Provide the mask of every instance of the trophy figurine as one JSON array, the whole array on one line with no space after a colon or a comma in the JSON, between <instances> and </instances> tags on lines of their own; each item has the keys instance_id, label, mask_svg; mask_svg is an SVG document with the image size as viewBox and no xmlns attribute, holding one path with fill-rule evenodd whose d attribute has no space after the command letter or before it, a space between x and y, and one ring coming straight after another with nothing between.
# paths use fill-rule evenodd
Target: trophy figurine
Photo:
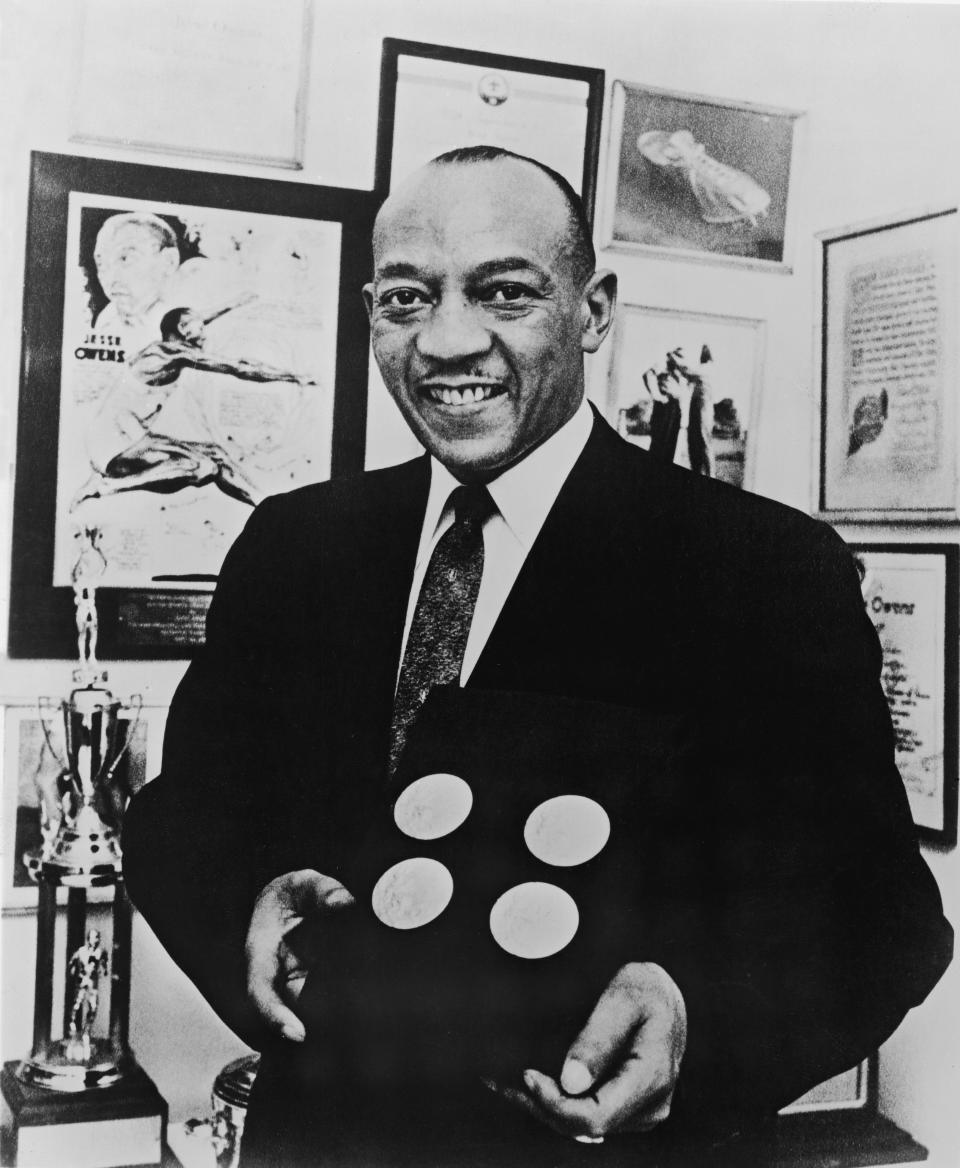
<instances>
[{"instance_id":1,"label":"trophy figurine","mask_svg":"<svg viewBox=\"0 0 960 1168\"><path fill-rule=\"evenodd\" d=\"M54 1161L50 1150L67 1145L79 1119L104 1125L104 1141L130 1140L137 1164L160 1163L167 1105L132 1056L128 1043L132 910L122 881L121 817L130 793L122 766L143 705L138 695L125 705L106 687L107 675L96 659L97 630L96 585L107 566L94 528L78 532L82 547L73 571L79 663L73 674L75 689L59 705L63 732L54 731L55 702L41 698L38 708L47 746L60 769L56 780L39 785L41 845L22 858L38 887L37 950L32 1050L27 1058L3 1068L3 1093L13 1120L14 1164ZM61 963L56 962L58 888L66 888L66 950ZM94 888L112 888L112 906L88 905L88 893ZM62 1011L54 1011L62 991Z\"/></svg>"}]
</instances>

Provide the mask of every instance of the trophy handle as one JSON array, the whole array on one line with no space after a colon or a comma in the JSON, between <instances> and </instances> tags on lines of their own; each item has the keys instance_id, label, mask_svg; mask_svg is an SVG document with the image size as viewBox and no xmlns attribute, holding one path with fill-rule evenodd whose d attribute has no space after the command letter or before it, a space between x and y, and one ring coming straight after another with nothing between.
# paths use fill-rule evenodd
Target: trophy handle
<instances>
[{"instance_id":1,"label":"trophy handle","mask_svg":"<svg viewBox=\"0 0 960 1168\"><path fill-rule=\"evenodd\" d=\"M101 771L97 778L97 783L107 785L111 783L117 768L130 749L132 739L139 725L142 716L143 706L143 699L141 694L131 695L125 708L135 710L135 717L131 720L127 719L130 724L127 729L123 746L106 768ZM119 717L112 728L110 747L109 753L112 754L119 728Z\"/></svg>"},{"instance_id":2,"label":"trophy handle","mask_svg":"<svg viewBox=\"0 0 960 1168\"><path fill-rule=\"evenodd\" d=\"M39 697L37 706L39 718L45 741L51 755L62 771L69 771L68 764L55 747L52 738L50 719L50 713L54 707L53 701L48 697ZM58 702L56 708L59 712L60 706Z\"/></svg>"}]
</instances>

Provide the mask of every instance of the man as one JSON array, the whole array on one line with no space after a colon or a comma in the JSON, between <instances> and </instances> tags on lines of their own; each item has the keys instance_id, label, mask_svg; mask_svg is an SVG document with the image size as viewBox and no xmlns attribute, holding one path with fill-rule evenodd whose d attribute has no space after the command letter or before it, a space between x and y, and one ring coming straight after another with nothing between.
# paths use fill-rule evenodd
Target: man
<instances>
[{"instance_id":1,"label":"man","mask_svg":"<svg viewBox=\"0 0 960 1168\"><path fill-rule=\"evenodd\" d=\"M187 437L201 428L198 409L191 410L173 395L183 370L220 374L255 383L292 383L301 388L317 383L312 377L258 361L205 349L206 325L239 305L229 305L211 313L206 319L193 309L181 308L167 310L159 321L160 340L153 341L127 358L127 367L136 380L124 380L108 394L91 435L92 473L71 500L71 511L90 498L104 498L133 490L171 494L184 489L213 485L229 497L252 506L263 496L236 459L219 442Z\"/></svg>"},{"instance_id":2,"label":"man","mask_svg":"<svg viewBox=\"0 0 960 1168\"><path fill-rule=\"evenodd\" d=\"M109 216L98 233L94 250L97 277L109 302L98 315L93 327L99 332L121 335L127 352L133 353L160 336L160 319L168 306L163 296L180 265L180 255L175 234L170 226L158 216L149 213L131 212Z\"/></svg>"},{"instance_id":3,"label":"man","mask_svg":"<svg viewBox=\"0 0 960 1168\"><path fill-rule=\"evenodd\" d=\"M670 1154L694 1133L714 1144L863 1057L927 994L949 960L950 936L931 877L919 857L892 757L889 717L877 681L880 656L848 556L831 531L786 508L660 464L618 438L584 403L583 354L597 351L612 323L615 276L597 270L580 201L554 172L504 151L478 147L440 156L391 195L376 220L373 281L364 289L375 355L390 393L431 458L266 501L226 561L203 648L172 704L162 775L133 802L124 827L129 889L173 955L225 1019L265 1053L244 1139L249 1164L554 1164L589 1155L611 1164ZM651 809L652 880L662 909L658 940L618 937L622 961L589 972L598 991L556 1063L478 1079L459 1093L406 1097L406 1126L361 1105L381 1066L354 1077L337 1097L357 1104L353 1129L311 1089L311 1002L322 992L340 921L360 914L346 876L418 721L430 681L463 685L464 709L500 694L505 728L518 733L510 703L565 701L690 726L699 763L668 788L637 791ZM395 1048L396 1072L386 1083L401 1092L408 1067ZM299 941L309 923L320 923L319 947ZM482 569L463 551L481 533ZM445 557L446 592L432 565ZM710 1163L706 1151L676 1164Z\"/></svg>"}]
</instances>

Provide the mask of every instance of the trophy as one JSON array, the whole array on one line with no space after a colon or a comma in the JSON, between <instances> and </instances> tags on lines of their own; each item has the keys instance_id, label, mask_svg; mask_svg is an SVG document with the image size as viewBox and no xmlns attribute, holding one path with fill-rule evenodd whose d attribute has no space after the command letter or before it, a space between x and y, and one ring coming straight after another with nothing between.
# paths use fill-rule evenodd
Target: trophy
<instances>
[{"instance_id":1,"label":"trophy","mask_svg":"<svg viewBox=\"0 0 960 1168\"><path fill-rule=\"evenodd\" d=\"M47 746L60 768L56 780L39 783L41 846L22 857L38 888L37 949L32 1049L25 1060L3 1067L3 1095L12 1119L13 1164L70 1163L67 1152L80 1120L88 1130L102 1129L105 1163L118 1163L109 1149L118 1142L131 1149L124 1163L160 1163L167 1106L133 1057L128 1044L131 947L131 908L122 879L121 819L129 794L120 768L138 724L142 700L135 695L126 706L107 689L107 675L97 662L96 584L106 566L95 528L80 532L81 552L72 573L75 598L79 663L73 674L75 689L59 705L62 735L53 730L57 704L41 698L38 708ZM58 888L66 888L65 955L57 962ZM89 891L100 887L113 889L112 906L88 905ZM83 1162L98 1168L97 1151Z\"/></svg>"}]
</instances>

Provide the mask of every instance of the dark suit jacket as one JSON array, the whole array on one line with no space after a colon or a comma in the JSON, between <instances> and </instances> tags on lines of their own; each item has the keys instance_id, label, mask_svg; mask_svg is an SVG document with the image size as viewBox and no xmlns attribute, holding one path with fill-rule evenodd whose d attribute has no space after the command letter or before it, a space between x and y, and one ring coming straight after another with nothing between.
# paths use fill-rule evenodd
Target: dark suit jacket
<instances>
[{"instance_id":1,"label":"dark suit jacket","mask_svg":"<svg viewBox=\"0 0 960 1168\"><path fill-rule=\"evenodd\" d=\"M852 561L834 532L791 509L654 461L621 440L597 417L590 440L556 501L468 683L469 689L557 696L688 718L701 764L663 831L682 833L686 843L662 859L675 925L654 956L679 983L689 1011L689 1041L676 1110L665 1129L740 1123L744 1116L769 1114L817 1082L857 1062L891 1033L907 1010L922 1001L949 961L952 939L934 882L919 854L893 752L891 725L879 683L880 649L864 610ZM131 803L124 829L125 872L132 896L171 953L229 1025L265 1053L264 1084L290 1060L252 1019L243 994L243 940L254 898L269 878L304 866L343 877L382 798L389 719L406 607L429 480L426 458L402 466L300 490L262 503L226 560L209 617L207 644L192 664L172 704L161 775ZM253 1109L274 1110L273 1133L310 1125L284 1089L263 1087Z\"/></svg>"}]
</instances>

